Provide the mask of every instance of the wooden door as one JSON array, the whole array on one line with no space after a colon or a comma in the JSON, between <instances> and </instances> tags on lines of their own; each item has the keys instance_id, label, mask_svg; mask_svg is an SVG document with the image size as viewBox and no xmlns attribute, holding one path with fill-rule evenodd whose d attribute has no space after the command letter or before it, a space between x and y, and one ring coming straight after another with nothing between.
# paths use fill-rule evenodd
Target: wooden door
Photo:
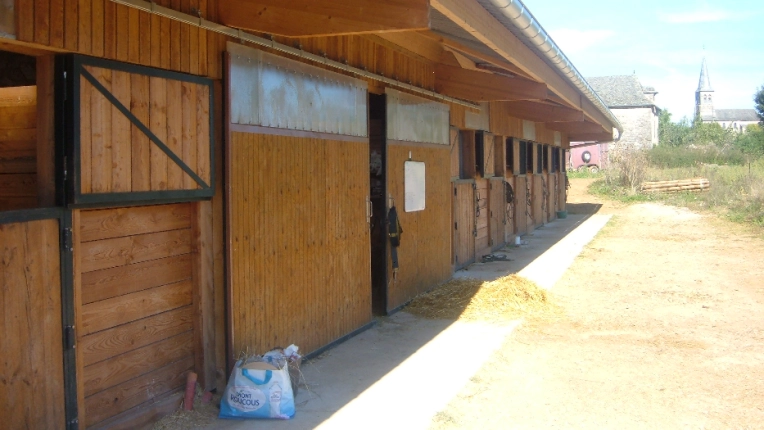
<instances>
[{"instance_id":1,"label":"wooden door","mask_svg":"<svg viewBox=\"0 0 764 430\"><path fill-rule=\"evenodd\" d=\"M59 59L59 69L66 69L73 78L68 80L66 115L66 123L71 125L66 132L68 167L67 186L69 204L100 204L154 201L160 199L177 201L213 197L214 182L212 141L213 125L212 81L206 78L82 56L70 56Z\"/></svg>"},{"instance_id":2,"label":"wooden door","mask_svg":"<svg viewBox=\"0 0 764 430\"><path fill-rule=\"evenodd\" d=\"M109 427L125 421L136 427L149 420L158 408L170 409L177 406L187 373L193 370L198 359L196 298L197 270L203 264L198 259L197 204L185 203L112 209L78 210L73 213L75 310L77 331L78 390L80 409L80 423L83 428L95 426Z\"/></svg>"},{"instance_id":3,"label":"wooden door","mask_svg":"<svg viewBox=\"0 0 764 430\"><path fill-rule=\"evenodd\" d=\"M0 413L3 428L54 429L66 428L65 403L64 354L62 316L62 291L59 219L39 219L28 221L9 221L8 214L0 214L0 316L0 350L2 354L0 361Z\"/></svg>"},{"instance_id":4,"label":"wooden door","mask_svg":"<svg viewBox=\"0 0 764 430\"><path fill-rule=\"evenodd\" d=\"M516 176L514 189L515 191L514 219L515 223L515 230L516 234L521 235L528 233L527 225L528 215L527 215L529 207L527 200L528 196L527 191L527 176Z\"/></svg>"},{"instance_id":5,"label":"wooden door","mask_svg":"<svg viewBox=\"0 0 764 430\"><path fill-rule=\"evenodd\" d=\"M454 266L455 270L465 267L474 261L474 247L475 243L474 232L474 218L475 214L474 205L474 192L473 183L470 179L469 181L460 181L452 183L454 195L453 217L454 221L453 231L454 235Z\"/></svg>"},{"instance_id":6,"label":"wooden door","mask_svg":"<svg viewBox=\"0 0 764 430\"><path fill-rule=\"evenodd\" d=\"M0 210L11 210L37 207L36 124L36 86L0 88Z\"/></svg>"},{"instance_id":7,"label":"wooden door","mask_svg":"<svg viewBox=\"0 0 764 430\"><path fill-rule=\"evenodd\" d=\"M489 228L491 249L495 250L503 247L505 243L504 236L505 225L506 221L505 216L506 212L505 207L504 182L503 178L490 180L490 193L489 197L490 217L490 224Z\"/></svg>"},{"instance_id":8,"label":"wooden door","mask_svg":"<svg viewBox=\"0 0 764 430\"><path fill-rule=\"evenodd\" d=\"M483 255L490 254L491 250L489 228L489 217L490 213L489 202L490 193L489 186L489 180L485 179L475 179L475 196L474 200L475 220L475 261L479 261Z\"/></svg>"}]
</instances>

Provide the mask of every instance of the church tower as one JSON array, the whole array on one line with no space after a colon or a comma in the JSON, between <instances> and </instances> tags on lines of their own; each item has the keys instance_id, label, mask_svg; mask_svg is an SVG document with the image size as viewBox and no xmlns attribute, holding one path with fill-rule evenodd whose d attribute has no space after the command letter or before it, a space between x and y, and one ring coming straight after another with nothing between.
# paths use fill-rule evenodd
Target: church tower
<instances>
[{"instance_id":1,"label":"church tower","mask_svg":"<svg viewBox=\"0 0 764 430\"><path fill-rule=\"evenodd\" d=\"M698 88L696 91L696 102L695 115L700 117L705 122L712 121L714 116L713 99L713 90L710 84L709 75L707 69L706 60L704 56L702 63Z\"/></svg>"}]
</instances>

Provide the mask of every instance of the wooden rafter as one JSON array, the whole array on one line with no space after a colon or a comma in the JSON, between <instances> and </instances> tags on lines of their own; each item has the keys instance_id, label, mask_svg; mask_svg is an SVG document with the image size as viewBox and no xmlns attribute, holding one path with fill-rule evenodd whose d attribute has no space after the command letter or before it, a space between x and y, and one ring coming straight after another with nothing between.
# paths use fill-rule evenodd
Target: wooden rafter
<instances>
[{"instance_id":1,"label":"wooden rafter","mask_svg":"<svg viewBox=\"0 0 764 430\"><path fill-rule=\"evenodd\" d=\"M518 67L534 79L545 83L570 106L582 109L587 117L604 126L611 124L608 118L595 107L593 103L581 95L579 91L548 65L475 0L430 0L431 6L502 57Z\"/></svg>"},{"instance_id":2,"label":"wooden rafter","mask_svg":"<svg viewBox=\"0 0 764 430\"><path fill-rule=\"evenodd\" d=\"M372 33L425 29L429 28L429 8L427 0L355 0L351 2L344 0L228 0L217 3L221 24L248 30L295 37Z\"/></svg>"},{"instance_id":3,"label":"wooden rafter","mask_svg":"<svg viewBox=\"0 0 764 430\"><path fill-rule=\"evenodd\" d=\"M516 78L505 77L486 72L469 70L440 63L435 69L436 83L436 91L449 96L472 101L525 100L543 100L546 96L547 90L545 85L537 82Z\"/></svg>"},{"instance_id":4,"label":"wooden rafter","mask_svg":"<svg viewBox=\"0 0 764 430\"><path fill-rule=\"evenodd\" d=\"M510 102L504 102L504 110L513 116L530 120L537 122L584 121L584 116L582 111L562 106L554 103L529 101L514 101Z\"/></svg>"}]
</instances>

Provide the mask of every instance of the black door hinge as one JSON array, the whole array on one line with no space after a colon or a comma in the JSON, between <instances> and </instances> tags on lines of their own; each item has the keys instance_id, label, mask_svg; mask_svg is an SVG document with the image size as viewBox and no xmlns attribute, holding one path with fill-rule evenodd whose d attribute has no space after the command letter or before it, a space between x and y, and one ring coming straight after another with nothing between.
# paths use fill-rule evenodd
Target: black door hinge
<instances>
[{"instance_id":1,"label":"black door hinge","mask_svg":"<svg viewBox=\"0 0 764 430\"><path fill-rule=\"evenodd\" d=\"M456 221L454 224L454 230L458 230L458 224Z\"/></svg>"},{"instance_id":2,"label":"black door hinge","mask_svg":"<svg viewBox=\"0 0 764 430\"><path fill-rule=\"evenodd\" d=\"M78 418L75 418L67 422L67 430L77 430L79 427L79 423Z\"/></svg>"},{"instance_id":3,"label":"black door hinge","mask_svg":"<svg viewBox=\"0 0 764 430\"><path fill-rule=\"evenodd\" d=\"M64 349L69 350L74 349L76 342L76 334L75 327L71 325L66 325L64 331Z\"/></svg>"},{"instance_id":4,"label":"black door hinge","mask_svg":"<svg viewBox=\"0 0 764 430\"><path fill-rule=\"evenodd\" d=\"M73 250L73 246L72 229L70 228L64 228L63 231L63 250L66 252L72 252Z\"/></svg>"},{"instance_id":5,"label":"black door hinge","mask_svg":"<svg viewBox=\"0 0 764 430\"><path fill-rule=\"evenodd\" d=\"M68 169L67 158L65 155L63 158L63 171L62 169L63 182L66 182L68 174Z\"/></svg>"}]
</instances>

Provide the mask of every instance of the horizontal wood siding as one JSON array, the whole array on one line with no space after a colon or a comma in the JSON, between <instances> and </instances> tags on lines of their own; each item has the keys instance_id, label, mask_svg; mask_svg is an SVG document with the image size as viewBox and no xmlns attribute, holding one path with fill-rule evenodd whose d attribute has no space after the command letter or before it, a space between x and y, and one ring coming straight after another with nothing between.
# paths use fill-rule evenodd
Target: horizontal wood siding
<instances>
[{"instance_id":1,"label":"horizontal wood siding","mask_svg":"<svg viewBox=\"0 0 764 430\"><path fill-rule=\"evenodd\" d=\"M306 353L317 349L371 321L371 286L369 228L366 218L366 197L369 191L369 147L367 143L334 141L286 136L232 133L230 148L230 193L229 206L231 309L234 358L242 352L262 353L275 347L296 344Z\"/></svg>"},{"instance_id":2,"label":"horizontal wood siding","mask_svg":"<svg viewBox=\"0 0 764 430\"><path fill-rule=\"evenodd\" d=\"M388 193L394 198L403 232L398 254L400 268L395 281L391 282L388 291L388 310L395 309L417 295L447 280L451 274L451 215L450 157L449 146L437 147L392 144L388 143L387 166ZM409 151L414 161L421 161L425 163L426 180L426 200L424 211L404 212L404 162L409 159Z\"/></svg>"},{"instance_id":3,"label":"horizontal wood siding","mask_svg":"<svg viewBox=\"0 0 764 430\"><path fill-rule=\"evenodd\" d=\"M111 209L75 211L75 292L78 344L78 387L82 399L80 421L86 427L105 425L116 416L141 405L146 406L183 386L186 373L195 368L195 327L197 315L195 309L193 267L197 264L194 237L196 204L183 204Z\"/></svg>"},{"instance_id":4,"label":"horizontal wood siding","mask_svg":"<svg viewBox=\"0 0 764 430\"><path fill-rule=\"evenodd\" d=\"M80 188L82 193L140 192L170 190L192 190L202 188L142 132L83 76L80 85L80 165L81 175ZM91 74L163 142L177 156L206 183L210 184L210 149L209 120L210 110L209 87L202 85L90 66L84 66L85 70Z\"/></svg>"},{"instance_id":5,"label":"horizontal wood siding","mask_svg":"<svg viewBox=\"0 0 764 430\"><path fill-rule=\"evenodd\" d=\"M35 86L0 88L0 210L9 210L37 207L37 133L36 114L37 110L36 101L37 91Z\"/></svg>"},{"instance_id":6,"label":"horizontal wood siding","mask_svg":"<svg viewBox=\"0 0 764 430\"><path fill-rule=\"evenodd\" d=\"M0 348L2 355L0 362L0 414L3 428L14 429L42 429L65 428L64 403L61 289L58 220L42 220L29 222L0 225L0 254L2 258L0 266L0 333Z\"/></svg>"},{"instance_id":7,"label":"horizontal wood siding","mask_svg":"<svg viewBox=\"0 0 764 430\"><path fill-rule=\"evenodd\" d=\"M473 182L460 181L452 183L454 196L453 211L453 228L454 252L455 256L454 263L454 268L458 270L474 261L475 249L475 239L474 235L475 225L474 195Z\"/></svg>"}]
</instances>

